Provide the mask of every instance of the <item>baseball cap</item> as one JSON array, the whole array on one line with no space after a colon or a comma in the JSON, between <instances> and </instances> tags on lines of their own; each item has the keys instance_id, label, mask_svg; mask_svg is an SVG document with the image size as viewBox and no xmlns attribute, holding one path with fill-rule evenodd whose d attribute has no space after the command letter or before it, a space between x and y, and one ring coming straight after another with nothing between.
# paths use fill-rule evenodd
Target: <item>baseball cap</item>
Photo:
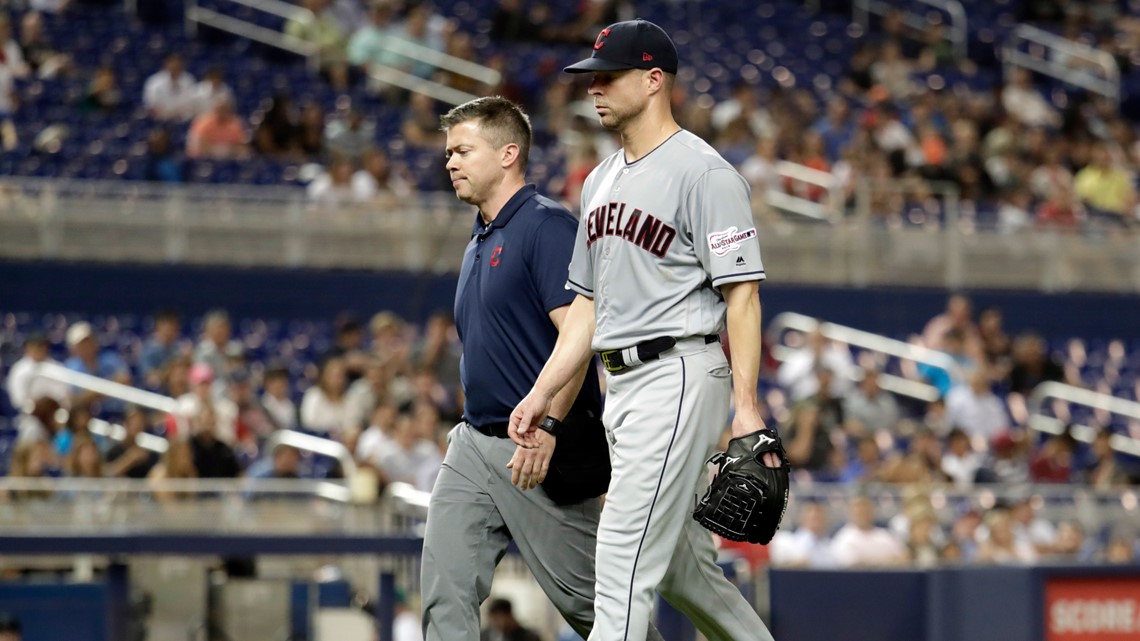
<instances>
[{"instance_id":1,"label":"baseball cap","mask_svg":"<svg viewBox=\"0 0 1140 641\"><path fill-rule=\"evenodd\" d=\"M678 55L675 45L663 29L654 23L641 19L637 19L613 24L601 30L596 39L591 57L563 69L568 73L580 73L660 68L667 73L678 73Z\"/></svg>"},{"instance_id":2,"label":"baseball cap","mask_svg":"<svg viewBox=\"0 0 1140 641\"><path fill-rule=\"evenodd\" d=\"M67 331L66 336L66 342L69 347L74 347L84 340L93 336L93 330L90 324L84 321L80 321L71 325Z\"/></svg>"}]
</instances>

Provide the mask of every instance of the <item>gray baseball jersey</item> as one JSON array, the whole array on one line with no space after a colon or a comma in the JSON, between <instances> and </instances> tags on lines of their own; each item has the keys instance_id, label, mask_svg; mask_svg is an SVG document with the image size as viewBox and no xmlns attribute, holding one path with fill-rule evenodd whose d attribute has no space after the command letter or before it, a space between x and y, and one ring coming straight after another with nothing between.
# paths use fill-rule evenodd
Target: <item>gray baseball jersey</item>
<instances>
[{"instance_id":1,"label":"gray baseball jersey","mask_svg":"<svg viewBox=\"0 0 1140 641\"><path fill-rule=\"evenodd\" d=\"M596 330L592 345L595 351L623 348L659 336L682 337L715 334L724 330L726 305L716 288L726 283L765 279L757 233L752 219L749 186L742 176L707 143L688 131L679 131L645 156L629 164L621 150L603 161L588 177L582 189L582 214L566 287L595 300Z\"/></svg>"}]
</instances>

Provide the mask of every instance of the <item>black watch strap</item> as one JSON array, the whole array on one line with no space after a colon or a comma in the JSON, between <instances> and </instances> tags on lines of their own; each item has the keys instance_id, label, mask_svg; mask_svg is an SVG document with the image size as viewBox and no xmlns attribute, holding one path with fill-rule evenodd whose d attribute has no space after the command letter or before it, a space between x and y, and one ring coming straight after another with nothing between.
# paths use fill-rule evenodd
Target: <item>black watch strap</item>
<instances>
[{"instance_id":1,"label":"black watch strap","mask_svg":"<svg viewBox=\"0 0 1140 641\"><path fill-rule=\"evenodd\" d=\"M551 416L547 416L539 423L538 427L556 437L560 435L563 425L561 421Z\"/></svg>"}]
</instances>

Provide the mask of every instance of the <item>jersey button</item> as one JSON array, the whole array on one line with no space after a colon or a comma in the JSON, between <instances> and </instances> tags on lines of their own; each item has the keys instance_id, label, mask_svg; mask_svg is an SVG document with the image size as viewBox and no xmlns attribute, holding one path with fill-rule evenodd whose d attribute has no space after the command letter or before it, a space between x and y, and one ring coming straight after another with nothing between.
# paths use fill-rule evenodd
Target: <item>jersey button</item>
<instances>
[{"instance_id":1,"label":"jersey button","mask_svg":"<svg viewBox=\"0 0 1140 641\"><path fill-rule=\"evenodd\" d=\"M623 169L623 175L629 173L629 169L627 168L625 169Z\"/></svg>"}]
</instances>

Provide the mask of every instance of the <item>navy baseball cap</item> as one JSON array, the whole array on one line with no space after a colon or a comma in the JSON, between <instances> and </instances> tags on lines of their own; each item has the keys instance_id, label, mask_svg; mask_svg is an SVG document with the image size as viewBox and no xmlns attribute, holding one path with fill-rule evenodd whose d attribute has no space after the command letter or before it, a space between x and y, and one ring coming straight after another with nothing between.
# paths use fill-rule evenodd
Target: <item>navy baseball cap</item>
<instances>
[{"instance_id":1,"label":"navy baseball cap","mask_svg":"<svg viewBox=\"0 0 1140 641\"><path fill-rule=\"evenodd\" d=\"M661 68L665 72L675 74L678 69L678 55L674 43L662 28L649 21L639 19L616 23L601 30L596 39L591 57L563 69L568 73L581 73Z\"/></svg>"}]
</instances>

